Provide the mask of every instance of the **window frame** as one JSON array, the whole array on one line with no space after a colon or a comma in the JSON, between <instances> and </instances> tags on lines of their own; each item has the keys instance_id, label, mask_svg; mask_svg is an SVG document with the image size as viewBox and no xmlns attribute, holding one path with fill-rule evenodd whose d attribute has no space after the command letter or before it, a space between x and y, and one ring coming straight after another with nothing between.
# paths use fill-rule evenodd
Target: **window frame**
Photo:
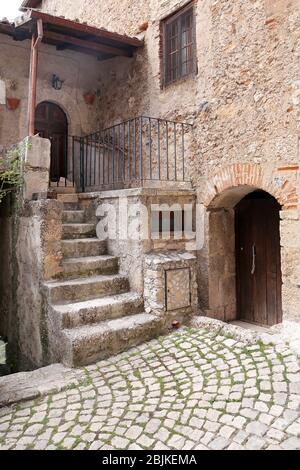
<instances>
[{"instance_id":1,"label":"window frame","mask_svg":"<svg viewBox=\"0 0 300 470\"><path fill-rule=\"evenodd\" d=\"M181 8L165 18L161 20L161 46L160 50L161 54L161 83L162 89L184 81L190 77L197 74L197 65L196 42L196 25L195 4L195 0L192 0ZM191 11L192 15L192 23L191 27L192 31L192 44L191 42L192 49L191 70L187 73L183 75L182 70L182 63L177 67L180 67L180 72L174 80L169 78L171 71L169 67L169 62L168 41L169 40L168 33L168 27L174 23L180 24L180 29L182 26L181 22L184 16ZM177 53L180 58L183 49L182 44L182 28L179 35L180 46Z\"/></svg>"}]
</instances>

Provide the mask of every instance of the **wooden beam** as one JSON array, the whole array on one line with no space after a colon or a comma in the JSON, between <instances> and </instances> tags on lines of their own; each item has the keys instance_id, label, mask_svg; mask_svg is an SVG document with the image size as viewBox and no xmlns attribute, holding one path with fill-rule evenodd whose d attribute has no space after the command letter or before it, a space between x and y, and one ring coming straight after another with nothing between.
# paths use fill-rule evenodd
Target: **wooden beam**
<instances>
[{"instance_id":1,"label":"wooden beam","mask_svg":"<svg viewBox=\"0 0 300 470\"><path fill-rule=\"evenodd\" d=\"M50 39L48 40L54 41L67 47L67 44L91 50L100 53L110 54L114 56L118 56L131 57L133 52L129 51L131 50L118 48L82 39L72 36L65 35L49 31L45 31L44 36L44 40Z\"/></svg>"}]
</instances>

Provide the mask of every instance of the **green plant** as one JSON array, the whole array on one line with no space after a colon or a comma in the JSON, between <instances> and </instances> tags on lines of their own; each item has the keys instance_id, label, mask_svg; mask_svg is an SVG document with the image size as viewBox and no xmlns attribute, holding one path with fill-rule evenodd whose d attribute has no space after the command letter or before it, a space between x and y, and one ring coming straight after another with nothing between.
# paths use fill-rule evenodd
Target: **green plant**
<instances>
[{"instance_id":1,"label":"green plant","mask_svg":"<svg viewBox=\"0 0 300 470\"><path fill-rule=\"evenodd\" d=\"M23 165L21 156L23 155L27 144L22 144L9 149L2 157L0 154L0 203L9 193L16 192L22 187L23 183Z\"/></svg>"}]
</instances>

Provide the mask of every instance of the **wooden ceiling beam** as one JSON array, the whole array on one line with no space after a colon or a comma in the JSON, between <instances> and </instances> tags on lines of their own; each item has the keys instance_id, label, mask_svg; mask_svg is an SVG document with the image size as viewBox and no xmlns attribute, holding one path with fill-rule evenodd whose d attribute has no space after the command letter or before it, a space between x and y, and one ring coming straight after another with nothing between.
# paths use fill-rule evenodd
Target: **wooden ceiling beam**
<instances>
[{"instance_id":1,"label":"wooden ceiling beam","mask_svg":"<svg viewBox=\"0 0 300 470\"><path fill-rule=\"evenodd\" d=\"M45 40L49 39L50 40L56 42L60 45L67 47L68 44L72 46L76 46L85 49L91 50L95 52L107 54L117 56L132 57L132 51L127 49L118 48L82 39L72 36L65 35L58 33L50 31L45 31L44 36Z\"/></svg>"}]
</instances>

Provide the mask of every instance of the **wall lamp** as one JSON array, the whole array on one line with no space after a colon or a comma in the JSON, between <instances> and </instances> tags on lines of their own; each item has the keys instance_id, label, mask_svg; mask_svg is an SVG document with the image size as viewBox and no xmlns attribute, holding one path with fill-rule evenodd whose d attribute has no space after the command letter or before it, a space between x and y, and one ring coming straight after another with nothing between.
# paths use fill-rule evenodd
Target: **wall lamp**
<instances>
[{"instance_id":1,"label":"wall lamp","mask_svg":"<svg viewBox=\"0 0 300 470\"><path fill-rule=\"evenodd\" d=\"M52 77L52 87L56 90L61 90L62 88L62 84L63 86L64 81L60 79L57 75L54 74Z\"/></svg>"}]
</instances>

